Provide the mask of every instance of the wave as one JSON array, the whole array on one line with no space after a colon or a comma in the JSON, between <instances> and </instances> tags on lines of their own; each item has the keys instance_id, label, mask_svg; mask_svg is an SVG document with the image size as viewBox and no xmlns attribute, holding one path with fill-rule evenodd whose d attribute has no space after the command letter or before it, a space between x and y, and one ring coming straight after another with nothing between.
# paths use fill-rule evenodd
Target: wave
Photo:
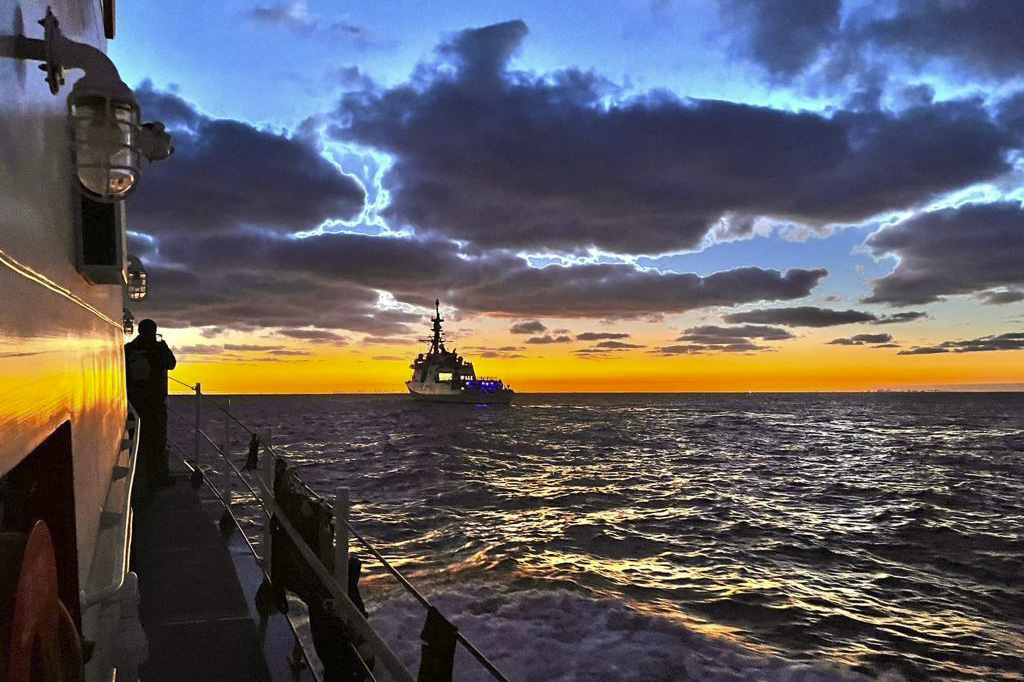
<instances>
[{"instance_id":1,"label":"wave","mask_svg":"<svg viewBox=\"0 0 1024 682\"><path fill-rule=\"evenodd\" d=\"M615 600L594 598L563 589L506 592L487 584L473 584L437 591L429 598L508 677L519 682L821 682L903 682L904 678L893 672L875 678L831 663L805 664L749 650L729 640L708 636L673 620L636 611ZM369 618L412 671L418 666L420 646L418 637L426 612L406 594L394 594L374 599ZM456 655L455 678L461 682L484 682L492 679L461 646Z\"/></svg>"}]
</instances>

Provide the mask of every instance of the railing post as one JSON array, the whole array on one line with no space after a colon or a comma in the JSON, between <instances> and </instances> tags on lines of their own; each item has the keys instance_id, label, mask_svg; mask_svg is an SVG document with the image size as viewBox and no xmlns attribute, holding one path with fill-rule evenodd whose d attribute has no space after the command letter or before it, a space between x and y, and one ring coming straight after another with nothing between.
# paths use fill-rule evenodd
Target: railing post
<instances>
[{"instance_id":1,"label":"railing post","mask_svg":"<svg viewBox=\"0 0 1024 682\"><path fill-rule=\"evenodd\" d=\"M231 442L230 438L231 420L230 408L231 404L230 398L225 398L224 412L223 437L221 450L224 457L230 459L230 448Z\"/></svg>"},{"instance_id":2,"label":"railing post","mask_svg":"<svg viewBox=\"0 0 1024 682\"><path fill-rule=\"evenodd\" d=\"M349 541L348 524L350 505L350 496L348 487L337 487L336 491L333 512L335 524L334 535L335 546L334 559L334 577L339 586L347 593L348 589Z\"/></svg>"},{"instance_id":3,"label":"railing post","mask_svg":"<svg viewBox=\"0 0 1024 682\"><path fill-rule=\"evenodd\" d=\"M259 430L259 438L262 445L262 457L260 462L259 475L267 490L273 495L275 476L275 466L274 457L271 451L272 439L272 429L267 427ZM264 570L269 573L271 563L271 517L269 511L265 511L263 515L263 554Z\"/></svg>"},{"instance_id":4,"label":"railing post","mask_svg":"<svg viewBox=\"0 0 1024 682\"><path fill-rule=\"evenodd\" d=\"M193 457L198 459L200 451L200 435L201 403L201 385L198 381L195 386L194 424L195 423Z\"/></svg>"}]
</instances>

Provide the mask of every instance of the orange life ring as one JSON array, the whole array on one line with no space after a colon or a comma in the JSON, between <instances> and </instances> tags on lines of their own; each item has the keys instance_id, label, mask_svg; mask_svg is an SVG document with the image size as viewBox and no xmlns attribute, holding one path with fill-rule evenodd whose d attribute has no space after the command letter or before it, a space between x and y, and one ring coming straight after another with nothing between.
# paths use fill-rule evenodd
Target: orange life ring
<instances>
[{"instance_id":1,"label":"orange life ring","mask_svg":"<svg viewBox=\"0 0 1024 682\"><path fill-rule=\"evenodd\" d=\"M81 680L84 676L80 641L73 620L59 599L56 561L51 535L45 522L37 521L29 535L21 562L14 602L7 656L6 682L64 682Z\"/></svg>"}]
</instances>

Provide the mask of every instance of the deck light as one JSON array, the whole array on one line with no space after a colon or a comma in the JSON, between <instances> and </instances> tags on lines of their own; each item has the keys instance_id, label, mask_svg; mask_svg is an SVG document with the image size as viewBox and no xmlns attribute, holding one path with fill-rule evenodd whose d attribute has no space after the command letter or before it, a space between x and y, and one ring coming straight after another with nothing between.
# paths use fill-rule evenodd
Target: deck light
<instances>
[{"instance_id":1,"label":"deck light","mask_svg":"<svg viewBox=\"0 0 1024 682\"><path fill-rule=\"evenodd\" d=\"M148 294L148 274L139 257L129 254L126 277L126 286L128 298L133 301L140 301L146 298Z\"/></svg>"},{"instance_id":2,"label":"deck light","mask_svg":"<svg viewBox=\"0 0 1024 682\"><path fill-rule=\"evenodd\" d=\"M143 155L152 161L165 159L174 151L169 136L161 123L140 125L140 108L131 90L121 79L115 66L102 51L90 45L68 39L60 31L58 21L49 9L45 17L38 22L44 27L44 39L30 39L20 35L0 38L0 56L41 61L51 93L56 95L64 83L64 69L82 69L86 74L76 82L67 100L71 131L71 148L75 172L80 190L91 199L106 202L123 199L135 188L140 174L140 160Z\"/></svg>"},{"instance_id":3,"label":"deck light","mask_svg":"<svg viewBox=\"0 0 1024 682\"><path fill-rule=\"evenodd\" d=\"M135 319L133 313L127 308L123 308L123 332L126 336L130 336L134 332L135 324Z\"/></svg>"}]
</instances>

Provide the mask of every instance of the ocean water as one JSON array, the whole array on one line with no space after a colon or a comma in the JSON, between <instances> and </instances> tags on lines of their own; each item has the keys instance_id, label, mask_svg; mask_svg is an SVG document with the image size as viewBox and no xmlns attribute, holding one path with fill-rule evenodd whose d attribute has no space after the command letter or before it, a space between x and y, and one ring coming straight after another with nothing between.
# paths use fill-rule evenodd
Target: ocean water
<instances>
[{"instance_id":1,"label":"ocean water","mask_svg":"<svg viewBox=\"0 0 1024 682\"><path fill-rule=\"evenodd\" d=\"M511 407L429 405L394 396L232 396L232 410L248 425L273 428L275 446L289 457L310 487L329 497L338 485L351 488L354 523L514 681L661 681L1024 680L1024 394L521 395ZM372 620L415 670L424 611L368 560L362 585ZM460 654L456 673L459 680L489 680L475 662ZM218 415L208 408L203 420L216 438L223 432ZM174 411L191 413L190 397L171 400ZM171 430L179 442L192 443L180 423ZM245 438L235 428L235 454L240 460Z\"/></svg>"}]
</instances>

